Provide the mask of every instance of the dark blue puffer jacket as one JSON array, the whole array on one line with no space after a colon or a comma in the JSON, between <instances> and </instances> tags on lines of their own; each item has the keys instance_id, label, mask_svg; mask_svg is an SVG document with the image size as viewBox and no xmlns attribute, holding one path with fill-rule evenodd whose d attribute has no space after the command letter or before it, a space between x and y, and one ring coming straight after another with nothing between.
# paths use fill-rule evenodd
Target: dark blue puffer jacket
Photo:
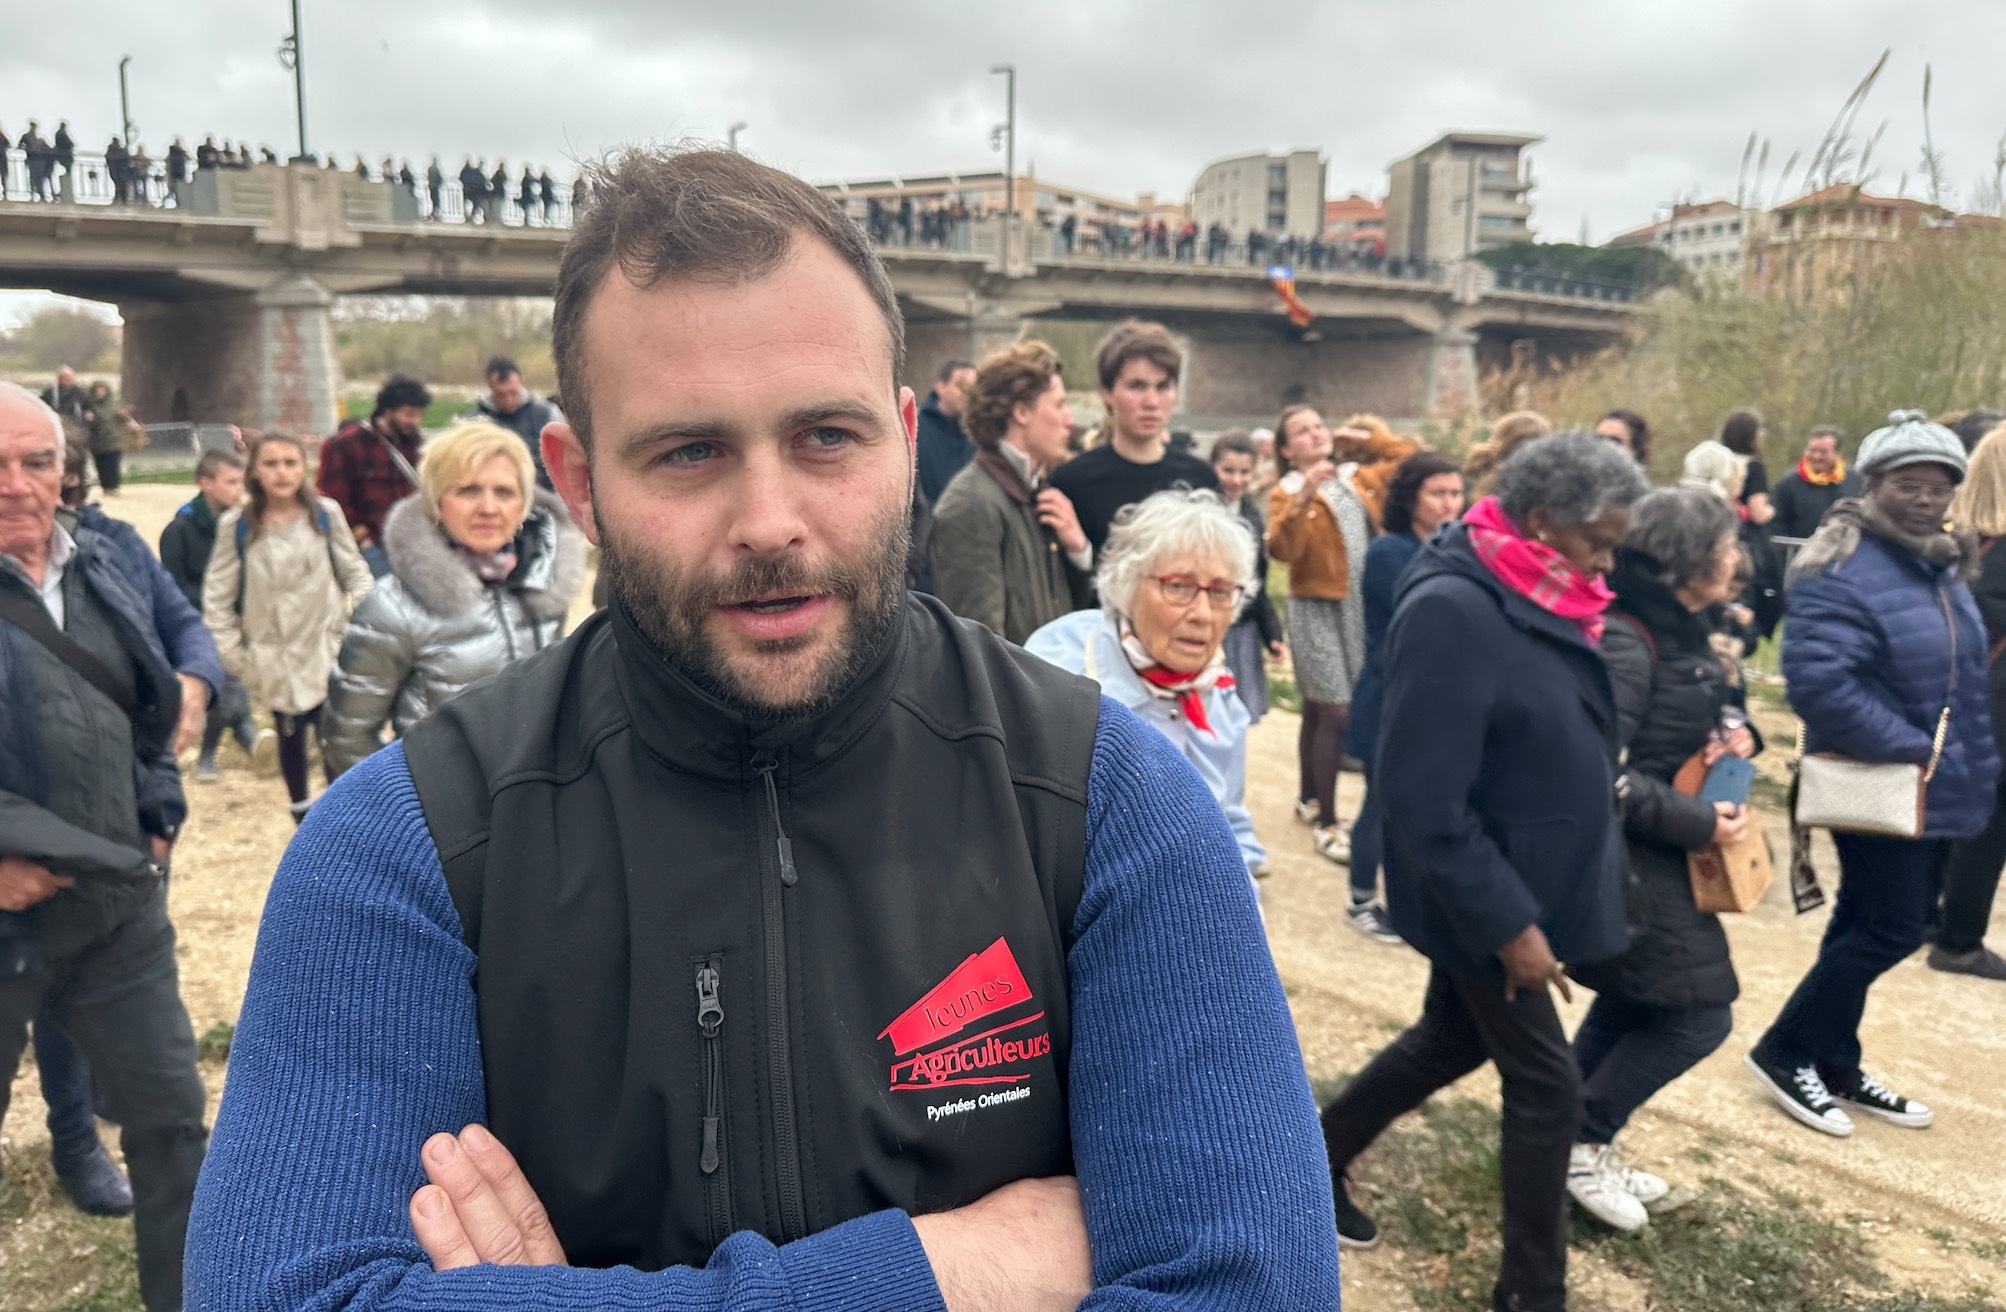
<instances>
[{"instance_id":1,"label":"dark blue puffer jacket","mask_svg":"<svg viewBox=\"0 0 2006 1312\"><path fill-rule=\"evenodd\" d=\"M1991 817L1999 768L1987 679L1985 631L1969 588L1948 567L1935 565L1907 549L1865 533L1852 557L1796 582L1789 590L1782 663L1792 705L1805 723L1808 751L1830 751L1868 762L1927 763L1939 714L1949 699L1951 714L1944 752L1926 797L1925 837L1956 839L1979 834ZM1952 690L1952 630L1945 616L1946 603L1955 621L1956 679Z\"/></svg>"}]
</instances>

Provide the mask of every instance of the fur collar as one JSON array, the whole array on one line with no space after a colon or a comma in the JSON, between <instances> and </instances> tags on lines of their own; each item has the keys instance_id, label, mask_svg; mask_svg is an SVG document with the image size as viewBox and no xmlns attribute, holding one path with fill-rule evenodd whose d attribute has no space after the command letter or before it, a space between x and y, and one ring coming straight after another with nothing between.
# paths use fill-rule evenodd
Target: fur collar
<instances>
[{"instance_id":1,"label":"fur collar","mask_svg":"<svg viewBox=\"0 0 2006 1312\"><path fill-rule=\"evenodd\" d=\"M428 611L439 616L459 615L478 604L485 587L471 566L426 512L420 496L414 495L397 502L386 516L382 541L393 572L411 598ZM520 562L506 585L519 596L526 610L539 621L563 618L583 580L586 563L585 538L555 494L539 487L531 511L515 541Z\"/></svg>"},{"instance_id":2,"label":"fur collar","mask_svg":"<svg viewBox=\"0 0 2006 1312\"><path fill-rule=\"evenodd\" d=\"M1918 538L1906 533L1889 521L1867 497L1841 498L1827 511L1813 536L1794 558L1787 574L1786 586L1838 566L1855 555L1863 532L1898 546L1934 565L1954 567L1955 577L1969 585L1979 574L1979 553L1976 539L1969 534L1945 531Z\"/></svg>"}]
</instances>

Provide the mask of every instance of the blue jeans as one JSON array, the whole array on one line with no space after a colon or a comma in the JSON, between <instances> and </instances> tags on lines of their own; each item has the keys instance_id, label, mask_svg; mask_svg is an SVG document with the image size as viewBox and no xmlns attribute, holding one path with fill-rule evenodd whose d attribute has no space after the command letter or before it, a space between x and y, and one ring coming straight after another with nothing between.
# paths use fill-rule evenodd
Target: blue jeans
<instances>
[{"instance_id":1,"label":"blue jeans","mask_svg":"<svg viewBox=\"0 0 2006 1312\"><path fill-rule=\"evenodd\" d=\"M60 1166L68 1166L87 1156L99 1145L94 1121L95 1111L90 1070L86 1059L56 1021L52 1001L45 999L33 1025L33 1043L51 1140L52 1159Z\"/></svg>"},{"instance_id":2,"label":"blue jeans","mask_svg":"<svg viewBox=\"0 0 2006 1312\"><path fill-rule=\"evenodd\" d=\"M1603 1145L1612 1141L1638 1107L1721 1046L1733 1027L1730 1006L1664 1007L1626 1001L1600 993L1577 1030L1573 1046L1584 1080L1584 1113L1579 1141Z\"/></svg>"},{"instance_id":3,"label":"blue jeans","mask_svg":"<svg viewBox=\"0 0 2006 1312\"><path fill-rule=\"evenodd\" d=\"M1830 1089L1847 1094L1858 1087L1861 1051L1858 1032L1871 985L1928 941L1936 927L1937 905L1951 848L1948 840L1907 840L1850 834L1835 834L1841 874L1833 911L1816 961L1755 1048L1756 1059L1789 1069L1813 1064Z\"/></svg>"},{"instance_id":4,"label":"blue jeans","mask_svg":"<svg viewBox=\"0 0 2006 1312\"><path fill-rule=\"evenodd\" d=\"M1372 772L1369 768L1364 771L1365 789L1360 809L1354 820L1350 837L1351 856L1349 870L1350 895L1354 902L1368 901L1376 895L1384 848L1384 826L1383 809L1374 789Z\"/></svg>"}]
</instances>

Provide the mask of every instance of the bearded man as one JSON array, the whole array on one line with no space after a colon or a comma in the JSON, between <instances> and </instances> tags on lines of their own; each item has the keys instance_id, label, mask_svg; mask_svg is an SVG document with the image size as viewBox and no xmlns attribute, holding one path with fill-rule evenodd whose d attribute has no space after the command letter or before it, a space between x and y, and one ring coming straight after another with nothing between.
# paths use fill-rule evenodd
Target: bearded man
<instances>
[{"instance_id":1,"label":"bearded man","mask_svg":"<svg viewBox=\"0 0 2006 1312\"><path fill-rule=\"evenodd\" d=\"M189 1300L198 1308L779 1309L1305 1308L1337 1304L1331 1189L1300 1055L1232 834L1192 769L1122 705L902 587L917 419L913 392L899 386L904 329L887 275L858 228L812 187L733 152L635 152L602 171L560 268L552 337L569 418L541 435L552 481L601 550L614 601L564 642L466 693L341 779L312 811L275 877L189 1245Z\"/></svg>"}]
</instances>

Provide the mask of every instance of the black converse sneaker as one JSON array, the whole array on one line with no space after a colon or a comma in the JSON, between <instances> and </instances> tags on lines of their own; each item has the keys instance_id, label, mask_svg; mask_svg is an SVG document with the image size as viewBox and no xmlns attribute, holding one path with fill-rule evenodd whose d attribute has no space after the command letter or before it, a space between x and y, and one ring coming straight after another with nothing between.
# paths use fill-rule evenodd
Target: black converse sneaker
<instances>
[{"instance_id":1,"label":"black converse sneaker","mask_svg":"<svg viewBox=\"0 0 2006 1312\"><path fill-rule=\"evenodd\" d=\"M1928 1107L1911 1099L1900 1097L1864 1071L1859 1074L1857 1087L1851 1092L1836 1094L1837 1101L1895 1125L1910 1128L1926 1128L1932 1123L1933 1115Z\"/></svg>"},{"instance_id":2,"label":"black converse sneaker","mask_svg":"<svg viewBox=\"0 0 2006 1312\"><path fill-rule=\"evenodd\" d=\"M1337 1235L1340 1247L1361 1250L1375 1248L1379 1240L1376 1224L1349 1199L1346 1183L1342 1176L1335 1176L1333 1180Z\"/></svg>"},{"instance_id":3,"label":"black converse sneaker","mask_svg":"<svg viewBox=\"0 0 2006 1312\"><path fill-rule=\"evenodd\" d=\"M1346 914L1350 924L1362 934L1376 942L1397 945L1404 942L1393 926L1384 908L1372 901L1358 902L1354 901L1348 905Z\"/></svg>"},{"instance_id":4,"label":"black converse sneaker","mask_svg":"<svg viewBox=\"0 0 2006 1312\"><path fill-rule=\"evenodd\" d=\"M1791 1068L1773 1065L1751 1052L1745 1058L1745 1064L1781 1108L1795 1119L1812 1128L1837 1137L1849 1137L1855 1129L1852 1120L1837 1104L1813 1065Z\"/></svg>"}]
</instances>

